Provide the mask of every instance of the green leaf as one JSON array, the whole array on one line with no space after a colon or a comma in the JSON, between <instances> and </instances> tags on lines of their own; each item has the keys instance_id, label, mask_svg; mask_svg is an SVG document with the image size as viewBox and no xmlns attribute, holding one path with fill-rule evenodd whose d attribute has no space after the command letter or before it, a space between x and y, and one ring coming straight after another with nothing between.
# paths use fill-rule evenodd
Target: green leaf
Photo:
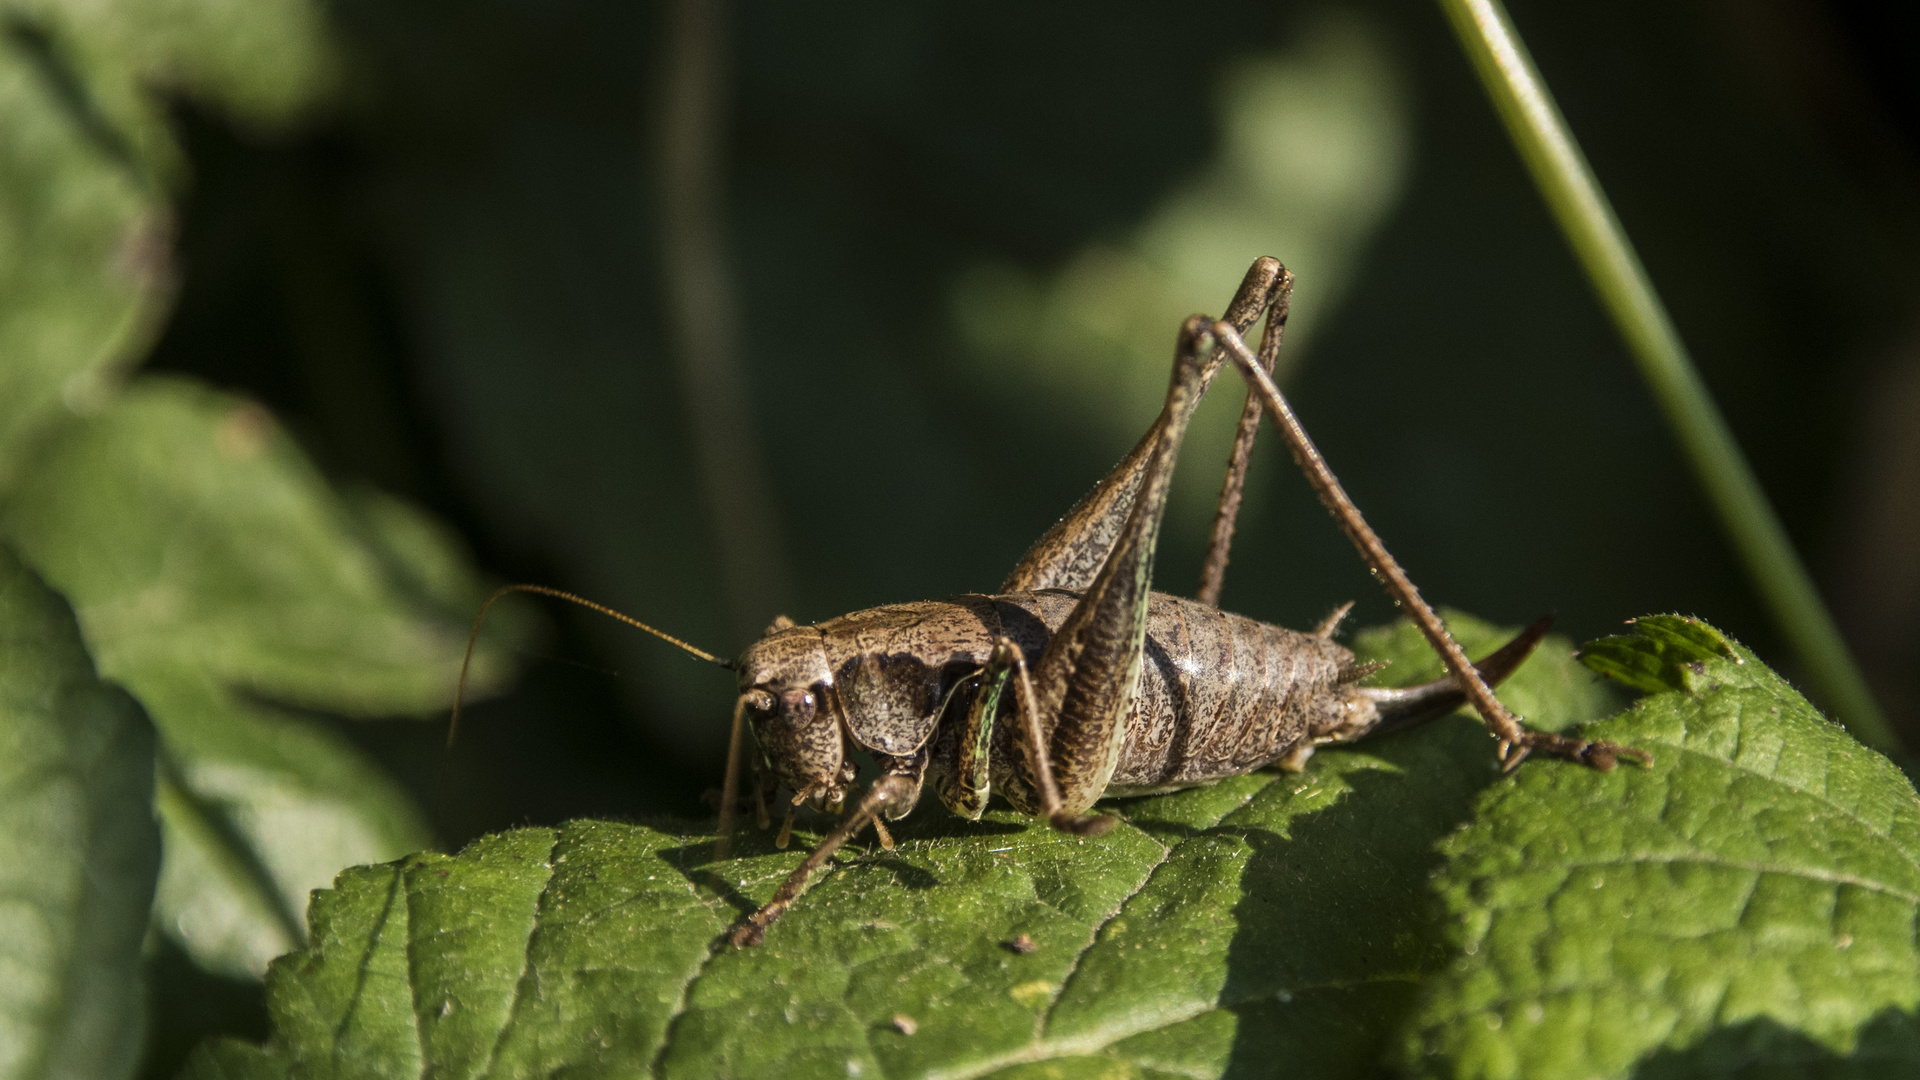
<instances>
[{"instance_id":1,"label":"green leaf","mask_svg":"<svg viewBox=\"0 0 1920 1080\"><path fill-rule=\"evenodd\" d=\"M62 30L122 77L147 87L182 92L219 106L255 126L283 125L298 118L335 88L341 67L323 7L312 0L116 0L80 5L51 0L15 0L13 11Z\"/></svg>"},{"instance_id":2,"label":"green leaf","mask_svg":"<svg viewBox=\"0 0 1920 1080\"><path fill-rule=\"evenodd\" d=\"M0 413L0 482L18 473L26 446L48 427L102 401L113 369L133 359L165 311L167 270L164 240L167 206L146 181L148 167L130 133L155 124L138 99L103 85L62 51L60 41L29 25L10 20L0 32L0 238Z\"/></svg>"},{"instance_id":3,"label":"green leaf","mask_svg":"<svg viewBox=\"0 0 1920 1080\"><path fill-rule=\"evenodd\" d=\"M1633 633L1608 637L1586 644L1579 653L1581 663L1630 687L1648 692L1691 689L1693 677L1704 671L1704 662L1718 658L1737 661L1741 659L1728 638L1702 620L1676 615L1653 615L1630 621Z\"/></svg>"},{"instance_id":4,"label":"green leaf","mask_svg":"<svg viewBox=\"0 0 1920 1080\"><path fill-rule=\"evenodd\" d=\"M1180 793L1112 803L1127 823L1096 840L1067 837L1005 810L968 824L929 804L898 827L896 852L849 852L753 950L720 945L724 930L770 895L804 851L776 852L758 832L741 858L712 862L710 835L694 825L585 822L489 837L456 856L425 855L349 872L313 903L308 950L276 961L267 980L275 1037L264 1049L226 1042L203 1048L189 1073L205 1077L269 1076L293 1071L360 1076L605 1074L677 1077L987 1075L1206 1075L1288 1059L1306 1076L1368 1076L1415 1000L1419 981L1446 964L1441 926L1427 892L1434 842L1466 818L1473 793L1497 776L1492 743L1476 720L1459 716L1357 749L1321 752L1303 774L1259 773ZM1512 681L1548 712L1554 695L1589 683L1567 678L1570 649L1554 639ZM1030 954L1009 947L1018 934L1035 943ZM1400 654L1407 674L1420 675L1414 654ZM1372 653L1397 639L1368 637Z\"/></svg>"},{"instance_id":5,"label":"green leaf","mask_svg":"<svg viewBox=\"0 0 1920 1080\"><path fill-rule=\"evenodd\" d=\"M68 606L5 548L0 546L0 897L0 1063L0 1078L117 1077L131 1074L142 1046L143 1006L139 978L140 952L159 859L159 837L150 811L154 754L153 731L135 700L96 677Z\"/></svg>"},{"instance_id":6,"label":"green leaf","mask_svg":"<svg viewBox=\"0 0 1920 1080\"><path fill-rule=\"evenodd\" d=\"M1920 799L1899 769L1822 717L1793 689L1746 651L1699 622L1657 616L1637 621L1634 634L1586 650L1589 662L1638 683L1678 681L1683 687L1650 695L1590 733L1653 752L1655 765L1607 772L1530 765L1480 797L1472 827L1443 843L1446 867L1437 880L1460 958L1426 989L1405 1062L1428 1076L1543 1078L1642 1075L1732 1075L1768 1066L1768 1075L1912 1075L1920 1066L1920 946L1913 931L1920 908Z\"/></svg>"},{"instance_id":7,"label":"green leaf","mask_svg":"<svg viewBox=\"0 0 1920 1080\"><path fill-rule=\"evenodd\" d=\"M162 774L158 808L168 852L154 908L160 925L205 969L224 976L259 978L271 959L301 945L308 894L327 885L343 866L390 859L428 844L428 830L405 795L353 746L312 721L247 700L189 671L173 669L140 678L141 695L163 722L168 766Z\"/></svg>"},{"instance_id":8,"label":"green leaf","mask_svg":"<svg viewBox=\"0 0 1920 1080\"><path fill-rule=\"evenodd\" d=\"M221 682L282 702L353 715L431 714L446 708L480 590L469 572L464 595L423 595L416 584L392 575L394 543L367 544L362 521L347 509L264 408L184 380L147 378L134 382L106 411L61 430L8 499L5 525L25 555L72 598L104 672L124 679L139 694L141 677L159 667L205 671ZM505 675L498 653L481 653L474 664L475 686L484 689Z\"/></svg>"},{"instance_id":9,"label":"green leaf","mask_svg":"<svg viewBox=\"0 0 1920 1080\"><path fill-rule=\"evenodd\" d=\"M359 716L434 715L449 703L471 616L482 599L477 580L445 533L396 501L368 494L343 502L261 407L183 380L142 378L94 416L67 424L42 444L30 470L4 504L4 527L31 560L71 596L102 671L126 684L146 704L163 736L167 763L159 807L169 843L155 919L208 971L258 978L270 958L300 944L306 896L347 865L393 858L428 843L424 826L395 786L340 737L285 706ZM503 679L506 663L499 646L524 627L509 609L475 659L475 687L481 692Z\"/></svg>"}]
</instances>

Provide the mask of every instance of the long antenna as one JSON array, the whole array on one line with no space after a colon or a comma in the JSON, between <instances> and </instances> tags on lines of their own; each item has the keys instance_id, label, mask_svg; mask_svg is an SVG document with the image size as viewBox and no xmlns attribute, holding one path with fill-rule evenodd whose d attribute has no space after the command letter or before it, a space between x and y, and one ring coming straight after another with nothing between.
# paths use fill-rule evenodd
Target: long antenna
<instances>
[{"instance_id":1,"label":"long antenna","mask_svg":"<svg viewBox=\"0 0 1920 1080\"><path fill-rule=\"evenodd\" d=\"M722 659L614 609L565 591L535 584L514 584L498 588L485 600L475 621L463 659L450 719L447 746L451 747L454 743L472 656L481 630L489 610L502 596L517 592L533 593L567 601L600 613L635 627L678 647L698 658L731 670L732 662Z\"/></svg>"}]
</instances>

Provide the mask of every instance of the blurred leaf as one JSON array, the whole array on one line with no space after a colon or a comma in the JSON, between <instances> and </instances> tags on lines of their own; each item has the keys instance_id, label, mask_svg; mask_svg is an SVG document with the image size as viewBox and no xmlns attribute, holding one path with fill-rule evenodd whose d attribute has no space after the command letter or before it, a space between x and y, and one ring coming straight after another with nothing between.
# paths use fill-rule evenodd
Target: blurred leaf
<instances>
[{"instance_id":1,"label":"blurred leaf","mask_svg":"<svg viewBox=\"0 0 1920 1080\"><path fill-rule=\"evenodd\" d=\"M179 152L150 92L163 87L189 92L256 125L285 124L325 95L337 79L337 64L320 7L309 0L118 0L85 4L23 0L0 15L0 299L0 468L0 483L13 473L36 431L102 404L119 369L139 359L171 301L169 193L183 173Z\"/></svg>"},{"instance_id":2,"label":"blurred leaf","mask_svg":"<svg viewBox=\"0 0 1920 1080\"><path fill-rule=\"evenodd\" d=\"M166 762L159 805L169 844L155 918L203 967L221 974L259 977L270 958L299 944L307 893L348 865L391 858L426 845L426 830L398 790L341 738L268 702L355 716L433 715L449 703L470 616L482 599L479 584L446 534L395 500L362 495L353 509L337 498L263 408L180 379L137 379L102 412L57 431L4 505L4 527L39 568L69 589L104 671L128 685L149 708L164 739ZM475 658L475 692L497 685L506 669L499 645L518 633L511 609Z\"/></svg>"},{"instance_id":3,"label":"blurred leaf","mask_svg":"<svg viewBox=\"0 0 1920 1080\"><path fill-rule=\"evenodd\" d=\"M82 5L50 0L16 0L10 10L64 30L123 78L147 88L181 91L225 108L241 119L260 126L287 123L335 88L340 66L321 5L310 0L110 0Z\"/></svg>"},{"instance_id":4,"label":"blurred leaf","mask_svg":"<svg viewBox=\"0 0 1920 1080\"><path fill-rule=\"evenodd\" d=\"M1004 810L967 824L929 806L901 825L895 853L845 857L754 950L716 947L724 930L769 895L804 852L775 852L760 833L745 857L713 864L710 836L691 826L583 823L490 836L457 856L425 855L349 872L313 903L309 950L275 961L267 982L276 1035L265 1049L228 1041L202 1048L190 1075L244 1077L304 1070L345 1075L546 1075L564 1069L677 1076L919 1075L937 1066L950 1075L1016 1075L1033 1062L1080 1073L1212 1075L1237 1062L1262 1073L1284 1058L1305 1075L1367 1075L1415 999L1417 980L1445 964L1441 930L1426 889L1434 842L1466 817L1472 793L1496 777L1491 743L1477 722L1456 716L1359 750L1323 751L1302 775L1259 773L1180 793L1115 803L1128 823L1096 841L1066 837ZM1513 678L1548 709L1564 675L1566 643L1552 642ZM1029 955L1007 945L1022 933L1037 945Z\"/></svg>"},{"instance_id":5,"label":"blurred leaf","mask_svg":"<svg viewBox=\"0 0 1920 1080\"><path fill-rule=\"evenodd\" d=\"M466 558L463 540L451 529L399 499L372 488L358 487L345 491L347 506L359 528L359 537L379 561L393 586L421 605L464 619L472 617L483 597L476 585L474 570ZM525 621L526 615L510 605L503 612L508 624Z\"/></svg>"},{"instance_id":6,"label":"blurred leaf","mask_svg":"<svg viewBox=\"0 0 1920 1080\"><path fill-rule=\"evenodd\" d=\"M1601 680L1582 668L1564 638L1549 635L1525 664L1523 676L1517 674L1498 688L1499 697L1509 709L1538 729L1560 731L1604 717L1619 706L1618 696ZM1382 685L1405 686L1442 678L1445 667L1410 620L1402 619L1356 633L1351 646L1361 661L1391 660L1379 681ZM1478 660L1505 644L1514 632L1449 608L1441 613L1448 629L1470 656Z\"/></svg>"},{"instance_id":7,"label":"blurred leaf","mask_svg":"<svg viewBox=\"0 0 1920 1080\"><path fill-rule=\"evenodd\" d=\"M1255 258L1278 254L1304 284L1292 302L1288 330L1291 345L1279 362L1289 368L1321 311L1333 308L1368 241L1397 202L1406 176L1411 124L1398 66L1378 25L1351 9L1321 11L1285 52L1238 59L1220 74L1216 96L1221 153L1164 200L1122 244L1089 244L1058 272L1039 277L1010 264L979 265L956 281L950 306L970 359L986 376L1052 394L1063 412L1130 444L1162 398L1176 330L1195 311L1218 312ZM1231 374L1196 417L1185 459L1206 462L1208 482L1175 488L1174 520L1209 520L1219 490L1210 473L1225 456L1244 396Z\"/></svg>"},{"instance_id":8,"label":"blurred leaf","mask_svg":"<svg viewBox=\"0 0 1920 1080\"><path fill-rule=\"evenodd\" d=\"M133 358L165 310L167 208L146 182L145 168L133 161L128 112L152 125L137 101L101 93L48 34L10 14L0 22L0 358L0 482L15 472L26 443L48 424L101 401L111 368Z\"/></svg>"},{"instance_id":9,"label":"blurred leaf","mask_svg":"<svg viewBox=\"0 0 1920 1080\"><path fill-rule=\"evenodd\" d=\"M163 723L169 767L162 775L159 810L168 846L154 911L163 928L206 969L225 976L259 978L271 959L303 943L303 915L310 890L326 886L342 867L394 858L429 844L429 832L404 794L355 748L321 726L249 701L212 683L203 673L168 668L139 678L139 694Z\"/></svg>"},{"instance_id":10,"label":"blurred leaf","mask_svg":"<svg viewBox=\"0 0 1920 1080\"><path fill-rule=\"evenodd\" d=\"M39 570L84 594L82 620L104 668L139 693L165 736L158 792L148 763L141 776L165 826L166 858L153 918L203 966L219 974L258 978L270 958L300 943L307 893L349 864L392 857L427 843L426 830L403 796L362 755L321 726L264 705L259 697L362 716L431 712L447 703L465 622L478 602L476 583L454 544L414 511L372 495L350 513L261 409L175 381L143 383L117 397L119 373L145 350L171 299L169 199L186 173L155 91L185 93L255 128L287 124L327 94L339 73L321 7L310 0L113 0L85 4L24 0L0 15L0 492L5 529ZM497 651L485 649L478 667L480 693L504 674ZM138 1051L138 1024L120 1024L132 1041L100 1039L101 1052ZM108 1008L137 984L129 977L102 1000ZM151 879L140 890L143 917L153 892Z\"/></svg>"},{"instance_id":11,"label":"blurred leaf","mask_svg":"<svg viewBox=\"0 0 1920 1080\"><path fill-rule=\"evenodd\" d=\"M1461 956L1426 992L1405 1062L1428 1075L1534 1078L1624 1076L1644 1061L1643 1075L1729 1075L1769 1065L1769 1075L1910 1075L1920 1064L1920 949L1913 932L1920 905L1920 797L1896 767L1820 716L1798 693L1746 651L1701 623L1658 616L1636 622L1634 637L1611 639L1598 655L1637 681L1647 672L1674 671L1685 687L1652 694L1592 732L1654 753L1654 767L1607 772L1530 766L1480 797L1472 827L1442 844L1447 864L1438 881Z\"/></svg>"},{"instance_id":12,"label":"blurred leaf","mask_svg":"<svg viewBox=\"0 0 1920 1080\"><path fill-rule=\"evenodd\" d=\"M106 411L60 431L7 501L4 522L25 556L72 597L103 669L135 687L152 671L171 666L208 673L220 683L286 703L359 716L435 713L448 705L471 617L484 595L469 570L455 583L447 570L459 564L433 531L395 503L382 503L377 547L363 541L364 520L351 514L264 408L183 380L150 378L133 383ZM476 655L473 685L482 692L503 678L506 666L496 651ZM510 637L511 613L492 641ZM401 581L388 572L395 565L413 568Z\"/></svg>"},{"instance_id":13,"label":"blurred leaf","mask_svg":"<svg viewBox=\"0 0 1920 1080\"><path fill-rule=\"evenodd\" d=\"M110 1078L131 1074L141 1049L144 1022L139 960L159 858L159 837L151 813L154 749L152 729L133 698L96 678L70 609L6 548L0 548L0 896L0 1046L0 1078Z\"/></svg>"}]
</instances>

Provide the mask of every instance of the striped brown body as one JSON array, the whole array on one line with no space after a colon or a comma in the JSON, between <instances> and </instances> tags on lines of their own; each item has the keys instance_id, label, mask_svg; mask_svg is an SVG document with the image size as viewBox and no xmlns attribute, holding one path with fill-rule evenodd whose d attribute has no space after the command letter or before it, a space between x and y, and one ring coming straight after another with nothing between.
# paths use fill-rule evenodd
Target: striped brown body
<instances>
[{"instance_id":1,"label":"striped brown body","mask_svg":"<svg viewBox=\"0 0 1920 1080\"><path fill-rule=\"evenodd\" d=\"M1181 597L1152 594L1142 659L1119 757L1103 794L1124 795L1197 784L1252 771L1322 740L1355 736L1370 727L1377 712L1372 701L1351 688L1357 672L1350 651L1328 639L1273 626ZM964 749L955 744L961 715L997 638L1009 638L1034 664L1081 596L1076 590L1046 589L892 605L852 613L815 625L784 628L760 642L742 658L742 676L758 684L813 685L849 741L903 771L927 770L938 785ZM1032 783L1013 723L998 723L993 728L991 788L1031 813ZM797 791L811 778L797 775L780 778ZM887 816L898 817L912 807L893 807Z\"/></svg>"}]
</instances>

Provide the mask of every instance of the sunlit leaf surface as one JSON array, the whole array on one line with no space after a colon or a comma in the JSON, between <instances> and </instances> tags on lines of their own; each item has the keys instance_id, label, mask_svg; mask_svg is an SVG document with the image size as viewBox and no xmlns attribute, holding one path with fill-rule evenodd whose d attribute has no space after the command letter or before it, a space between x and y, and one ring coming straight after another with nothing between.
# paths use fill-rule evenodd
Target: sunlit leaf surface
<instances>
[{"instance_id":1,"label":"sunlit leaf surface","mask_svg":"<svg viewBox=\"0 0 1920 1080\"><path fill-rule=\"evenodd\" d=\"M1595 667L1676 683L1595 730L1655 754L1652 770L1623 768L1613 773L1530 767L1480 798L1473 827L1443 843L1446 866L1438 878L1458 959L1427 988L1406 1061L1430 1075L1550 1078L1639 1075L1913 1075L1920 1067L1920 941L1920 798L1895 765L1852 740L1748 652L1696 620L1657 615L1583 651Z\"/></svg>"}]
</instances>

